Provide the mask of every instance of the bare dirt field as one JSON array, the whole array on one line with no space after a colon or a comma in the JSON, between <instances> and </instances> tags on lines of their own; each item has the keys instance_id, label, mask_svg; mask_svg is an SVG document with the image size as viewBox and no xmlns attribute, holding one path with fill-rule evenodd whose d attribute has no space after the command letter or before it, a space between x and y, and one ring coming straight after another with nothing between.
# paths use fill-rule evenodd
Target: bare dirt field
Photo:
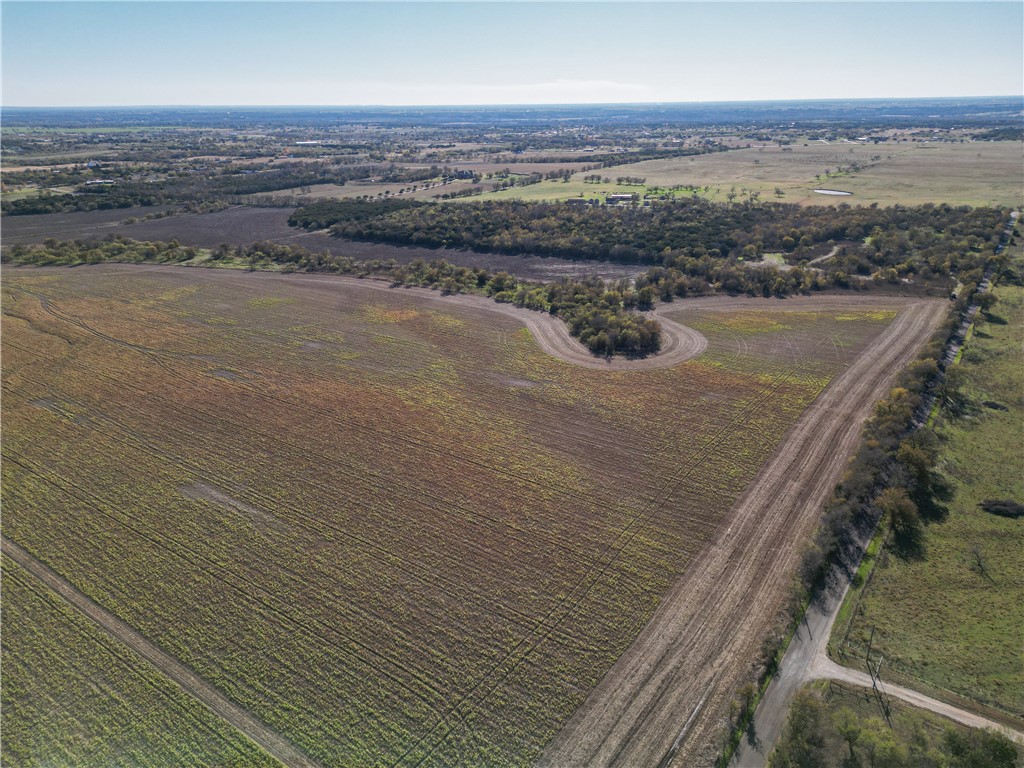
<instances>
[{"instance_id":1,"label":"bare dirt field","mask_svg":"<svg viewBox=\"0 0 1024 768\"><path fill-rule=\"evenodd\" d=\"M5 246L23 243L37 243L51 237L58 240L68 240L81 238L104 237L108 234L124 234L125 225L120 223L130 217L139 217L171 210L175 205L144 207L18 216L5 216L0 219L0 238Z\"/></svg>"},{"instance_id":2,"label":"bare dirt field","mask_svg":"<svg viewBox=\"0 0 1024 768\"><path fill-rule=\"evenodd\" d=\"M627 717L600 723L629 755L655 754L664 735L669 747L693 709L690 692L704 701L683 749L702 754L713 738L732 668L710 675L686 667L682 688L654 697L644 684L678 675L672 639L696 633L690 649L712 667L736 662L764 629L787 583L801 523L814 514L787 510L805 496L803 457L792 450L814 449L812 464L826 473L843 460L843 436L814 437L875 389L917 335L927 312L902 309L901 300L819 296L807 301L699 300L658 311L708 340L703 352L671 367L601 371L547 354L518 312L432 292L327 276L125 265L4 270L4 537L319 765L522 765L534 760L604 676L598 697L624 666L640 661L634 697L629 695ZM568 752L564 765L600 764L606 758L588 747ZM762 471L788 461L794 483L766 499L781 470ZM651 703L649 742L629 702ZM651 634L668 630L664 655L644 650ZM44 718L50 744L62 744L68 729ZM37 679L60 702L61 680Z\"/></svg>"},{"instance_id":3,"label":"bare dirt field","mask_svg":"<svg viewBox=\"0 0 1024 768\"><path fill-rule=\"evenodd\" d=\"M786 436L785 441L723 521L715 536L662 602L655 616L544 753L542 766L698 765L711 762L715 739L733 691L737 688L778 612L804 542L817 521L823 501L834 486L860 435L860 426L875 401L884 394L894 376L928 338L946 310L945 301L903 303L897 321L828 388ZM828 297L786 302L792 309L830 306ZM704 308L754 307L757 302L703 301ZM673 315L686 318L688 309Z\"/></svg>"},{"instance_id":4,"label":"bare dirt field","mask_svg":"<svg viewBox=\"0 0 1024 768\"><path fill-rule=\"evenodd\" d=\"M59 240L101 238L111 235L122 235L136 240L165 241L176 239L184 245L212 248L220 244L247 245L259 241L281 243L363 259L393 260L405 264L419 258L429 260L443 258L457 265L507 271L524 279L547 281L565 277L596 275L606 280L634 277L644 271L643 267L591 261L573 261L550 257L499 255L448 249L433 249L358 242L334 238L324 232L311 232L287 226L293 208L260 208L240 206L206 214L184 214L127 225L120 223L130 217L139 217L165 209L145 208L4 217L0 222L3 245L40 243L51 237Z\"/></svg>"}]
</instances>

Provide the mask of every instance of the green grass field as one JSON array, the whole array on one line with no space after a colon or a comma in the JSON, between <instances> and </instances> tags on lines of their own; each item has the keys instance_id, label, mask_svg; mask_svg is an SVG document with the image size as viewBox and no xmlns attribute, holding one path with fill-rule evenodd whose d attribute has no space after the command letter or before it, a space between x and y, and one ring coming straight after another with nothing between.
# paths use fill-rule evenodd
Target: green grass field
<instances>
[{"instance_id":1,"label":"green grass field","mask_svg":"<svg viewBox=\"0 0 1024 768\"><path fill-rule=\"evenodd\" d=\"M1024 502L1024 384L1020 375L1024 369L1024 288L1004 287L996 290L1000 300L988 321L979 322L960 363L968 380L966 389L975 408L967 417L939 419L937 427L943 442L940 470L955 484L955 495L948 505L948 518L927 525L923 557L905 560L884 551L856 607L844 651L848 658L862 658L871 629L875 628L873 655L885 654L883 674L914 687L947 690L1024 719L1024 667L1021 655L1021 633L1024 626L1024 520L994 516L977 507L983 499L1011 499ZM1003 411L981 405L984 401L997 402L1009 410Z\"/></svg>"},{"instance_id":2,"label":"green grass field","mask_svg":"<svg viewBox=\"0 0 1024 768\"><path fill-rule=\"evenodd\" d=\"M569 183L554 181L482 195L483 199L508 197L532 200L562 200L579 196L604 198L599 192L646 194L651 186L691 185L700 187L700 196L725 203L734 191L738 201L746 198L750 192L760 193L760 199L799 204L910 205L945 202L977 206L995 205L1016 206L1024 205L1024 187L1021 176L1024 148L1021 142L950 143L894 142L877 144L798 143L788 147L769 146L663 160L657 160L600 169L600 176L612 179L611 184L588 184L582 178L592 172L575 174ZM646 178L646 187L618 185L613 181L621 176ZM836 197L813 193L815 187L853 192L851 196ZM836 173L838 167L848 168L855 162L861 165L861 171Z\"/></svg>"}]
</instances>

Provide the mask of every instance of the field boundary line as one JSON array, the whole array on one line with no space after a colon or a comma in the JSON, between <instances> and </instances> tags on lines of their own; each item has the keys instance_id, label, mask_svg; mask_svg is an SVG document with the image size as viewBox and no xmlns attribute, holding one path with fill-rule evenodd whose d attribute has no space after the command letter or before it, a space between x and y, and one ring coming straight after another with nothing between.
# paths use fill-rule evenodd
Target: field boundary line
<instances>
[{"instance_id":1,"label":"field boundary line","mask_svg":"<svg viewBox=\"0 0 1024 768\"><path fill-rule=\"evenodd\" d=\"M319 765L254 716L231 701L227 697L185 665L155 645L114 615L98 605L51 569L5 536L0 536L0 551L45 585L107 633L175 682L187 693L286 766L301 768L319 768Z\"/></svg>"},{"instance_id":2,"label":"field boundary line","mask_svg":"<svg viewBox=\"0 0 1024 768\"><path fill-rule=\"evenodd\" d=\"M710 741L718 720L742 674L735 660L749 660L780 606L779 594L787 586L798 555L799 545L815 520L820 503L838 479L870 409L902 365L932 333L943 307L941 300L908 301L893 322L812 402L724 520L713 539L666 595L651 621L541 754L540 766L655 765L666 756L708 686L712 690L669 763L691 765Z\"/></svg>"}]
</instances>

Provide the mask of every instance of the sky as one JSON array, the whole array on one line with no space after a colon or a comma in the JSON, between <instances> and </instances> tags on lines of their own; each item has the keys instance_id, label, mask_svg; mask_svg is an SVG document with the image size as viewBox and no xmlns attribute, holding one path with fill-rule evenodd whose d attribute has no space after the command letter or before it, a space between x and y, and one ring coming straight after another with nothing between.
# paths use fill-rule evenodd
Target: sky
<instances>
[{"instance_id":1,"label":"sky","mask_svg":"<svg viewBox=\"0 0 1024 768\"><path fill-rule=\"evenodd\" d=\"M4 0L0 5L2 32L2 105L6 106L265 105L422 105L671 102L1016 95L1024 94L1024 3L1018 2L610 2L48 2L44 0Z\"/></svg>"}]
</instances>

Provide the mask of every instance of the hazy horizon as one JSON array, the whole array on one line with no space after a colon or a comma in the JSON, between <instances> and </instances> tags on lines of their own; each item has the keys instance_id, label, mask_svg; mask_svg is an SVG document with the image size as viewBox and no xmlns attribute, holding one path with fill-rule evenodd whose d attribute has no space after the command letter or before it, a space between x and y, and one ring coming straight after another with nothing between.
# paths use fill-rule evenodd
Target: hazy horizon
<instances>
[{"instance_id":1,"label":"hazy horizon","mask_svg":"<svg viewBox=\"0 0 1024 768\"><path fill-rule=\"evenodd\" d=\"M992 98L991 94L1024 95L1024 4L1013 2L584 3L146 2L14 2L2 2L3 70L2 104L11 107L357 107L453 107L716 103L877 99Z\"/></svg>"},{"instance_id":2,"label":"hazy horizon","mask_svg":"<svg viewBox=\"0 0 1024 768\"><path fill-rule=\"evenodd\" d=\"M46 105L0 104L0 109L17 110L91 110L117 109L130 110L155 109L192 109L201 110L224 109L258 109L281 110L322 109L356 110L365 109L398 110L403 109L489 109L541 107L546 109L595 107L702 106L757 104L887 102L921 101L926 102L949 101L982 101L1012 99L1024 99L1024 93L1012 94L985 94L970 96L956 95L923 97L911 96L839 98L829 97L802 99L768 99L628 102L504 103L457 104L331 104L327 103L293 104L118 104L77 105L63 104Z\"/></svg>"}]
</instances>

